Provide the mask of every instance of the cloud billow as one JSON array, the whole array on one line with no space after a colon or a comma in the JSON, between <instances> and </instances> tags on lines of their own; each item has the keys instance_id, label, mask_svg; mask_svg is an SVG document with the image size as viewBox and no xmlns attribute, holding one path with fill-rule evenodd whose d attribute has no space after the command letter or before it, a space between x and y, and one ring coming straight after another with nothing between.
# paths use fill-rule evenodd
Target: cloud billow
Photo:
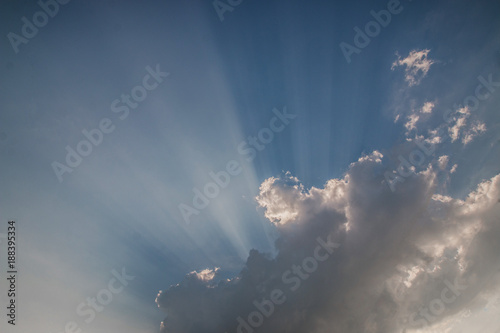
<instances>
[{"instance_id":1,"label":"cloud billow","mask_svg":"<svg viewBox=\"0 0 500 333\"><path fill-rule=\"evenodd\" d=\"M500 249L499 197L500 175L482 183L463 200L436 194L438 167L431 165L408 179L392 192L384 181L383 155L376 151L352 163L342 179L331 179L321 188L305 189L298 179L287 173L278 178L269 178L262 183L257 201L266 216L276 227L280 235L275 244L278 253L275 257L252 250L239 276L218 282L217 269L190 273L178 284L159 294L156 303L168 313L162 325L162 332L359 332L386 333L428 329L448 324L450 319L485 295L489 295L498 283L494 276L499 267L485 263L495 262ZM339 245L324 261L317 261L317 267L298 279L292 268L301 266L318 250L318 237L332 240ZM435 305L444 289L458 278L467 288L443 309L436 310ZM272 311L260 310L262 322L256 323L255 312L268 301L275 290L283 291L282 302L272 304ZM300 286L290 282L293 275Z\"/></svg>"}]
</instances>

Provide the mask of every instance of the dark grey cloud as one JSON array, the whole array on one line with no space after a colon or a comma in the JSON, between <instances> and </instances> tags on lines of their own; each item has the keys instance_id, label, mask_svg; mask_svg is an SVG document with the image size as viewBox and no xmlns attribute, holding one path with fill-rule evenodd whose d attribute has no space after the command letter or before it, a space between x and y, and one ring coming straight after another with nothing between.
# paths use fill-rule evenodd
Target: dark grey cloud
<instances>
[{"instance_id":1,"label":"dark grey cloud","mask_svg":"<svg viewBox=\"0 0 500 333\"><path fill-rule=\"evenodd\" d=\"M280 236L276 241L277 256L273 257L255 250L250 251L245 267L237 277L220 281L217 269L189 273L182 282L158 294L157 304L168 313L162 325L162 332L384 332L418 332L447 331L464 310L477 310L489 299L496 297L500 280L498 275L500 246L500 206L498 202L500 187L500 175L483 182L463 200L435 193L438 183L439 162L433 162L424 170L407 179L393 193L385 182L382 154L376 151L352 164L342 179L330 179L322 188L305 189L298 179L287 173L278 178L270 178L262 183L257 201L270 221L275 224ZM493 314L488 320L498 325L498 320Z\"/></svg>"}]
</instances>

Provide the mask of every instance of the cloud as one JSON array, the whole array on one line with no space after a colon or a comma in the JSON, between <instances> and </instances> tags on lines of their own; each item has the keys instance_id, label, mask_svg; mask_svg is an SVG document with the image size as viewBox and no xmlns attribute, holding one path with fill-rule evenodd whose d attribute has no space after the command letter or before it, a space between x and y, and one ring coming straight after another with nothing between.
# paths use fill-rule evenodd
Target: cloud
<instances>
[{"instance_id":1,"label":"cloud","mask_svg":"<svg viewBox=\"0 0 500 333\"><path fill-rule=\"evenodd\" d=\"M451 169L450 172L450 174L454 174L452 173L456 172L456 170L458 167L458 165L457 164L454 164Z\"/></svg>"},{"instance_id":2,"label":"cloud","mask_svg":"<svg viewBox=\"0 0 500 333\"><path fill-rule=\"evenodd\" d=\"M465 145L469 143L477 136L486 131L486 125L483 123L475 123L465 134L462 139L462 143Z\"/></svg>"},{"instance_id":3,"label":"cloud","mask_svg":"<svg viewBox=\"0 0 500 333\"><path fill-rule=\"evenodd\" d=\"M419 116L415 114L411 114L408 118L408 120L404 125L407 130L406 135L408 135L410 131L416 129L416 123L418 122L419 118Z\"/></svg>"},{"instance_id":4,"label":"cloud","mask_svg":"<svg viewBox=\"0 0 500 333\"><path fill-rule=\"evenodd\" d=\"M442 138L439 136L440 130L438 129L433 129L435 130L430 130L428 131L429 135L429 137L424 139L423 135L422 137L421 135L420 140L423 140L428 143L433 144L438 144L442 142Z\"/></svg>"},{"instance_id":5,"label":"cloud","mask_svg":"<svg viewBox=\"0 0 500 333\"><path fill-rule=\"evenodd\" d=\"M303 195L304 189L297 179L291 176L287 172L285 181L281 181L277 178L272 177L264 181L260 187L260 194L257 199L261 207L266 208L265 217L269 219L272 222L278 224L283 224L297 217L297 210L296 203L301 200L297 199Z\"/></svg>"},{"instance_id":6,"label":"cloud","mask_svg":"<svg viewBox=\"0 0 500 333\"><path fill-rule=\"evenodd\" d=\"M220 268L217 267L213 269L205 269L200 272L198 272L194 271L189 274L195 275L198 279L199 280L203 282L208 282L212 281L215 276L217 272Z\"/></svg>"},{"instance_id":7,"label":"cloud","mask_svg":"<svg viewBox=\"0 0 500 333\"><path fill-rule=\"evenodd\" d=\"M468 107L464 107L457 110L456 113L459 113L458 117L454 117L454 121L455 121L454 125L449 128L448 131L449 135L451 139L451 142L455 142L459 138L461 133L461 129L465 127L466 123L466 119L470 116L470 110Z\"/></svg>"},{"instance_id":8,"label":"cloud","mask_svg":"<svg viewBox=\"0 0 500 333\"><path fill-rule=\"evenodd\" d=\"M451 127L449 129L449 131L448 131L451 138L451 142L455 142L459 137L460 135L460 131L466 124L466 117L458 117L460 118L456 119L455 124Z\"/></svg>"},{"instance_id":9,"label":"cloud","mask_svg":"<svg viewBox=\"0 0 500 333\"><path fill-rule=\"evenodd\" d=\"M433 102L425 102L421 109L421 112L424 113L431 113L435 105Z\"/></svg>"},{"instance_id":10,"label":"cloud","mask_svg":"<svg viewBox=\"0 0 500 333\"><path fill-rule=\"evenodd\" d=\"M453 117L454 122L452 126L448 128L448 133L451 139L451 142L455 142L461 137L461 141L463 145L467 145L468 143L472 142L474 138L485 132L486 132L486 126L483 122L476 121L467 126L467 120L471 115L470 109L467 106L459 108L455 113L458 115Z\"/></svg>"},{"instance_id":11,"label":"cloud","mask_svg":"<svg viewBox=\"0 0 500 333\"><path fill-rule=\"evenodd\" d=\"M413 105L411 107L410 111L406 113L407 115L406 117L407 121L403 124L406 129L405 135L407 136L407 140L409 141L413 140L409 137L412 131L417 131L417 124L420 120L420 122L424 122L428 120L431 113L435 106L435 102L430 102L426 101L419 109L415 109ZM395 123L400 119L403 113L401 113L396 115L394 122ZM410 104L415 104L413 100Z\"/></svg>"},{"instance_id":12,"label":"cloud","mask_svg":"<svg viewBox=\"0 0 500 333\"><path fill-rule=\"evenodd\" d=\"M491 298L499 284L496 263L500 249L499 195L500 191L500 174L482 183L463 200L434 192L438 188L437 171L431 166L400 183L394 194L384 182L383 155L376 151L352 163L343 178L327 180L323 188L307 188L289 173L263 181L256 201L280 234L275 243L277 253L275 257L255 250L250 251L246 264L238 276L225 280L217 279L217 270L190 273L178 284L160 293L156 302L167 314L162 326L162 332L236 332L239 324L242 332L291 332L357 332L386 333L406 331L430 332L438 327L443 332L454 323L453 319L467 308L475 311L480 298L487 296ZM304 263L318 248L318 237L341 244L331 255L306 275ZM431 311L445 288L456 281L464 283L466 289L438 315ZM276 289L282 292L282 303L268 303ZM420 314L421 309L430 309L428 320ZM259 325L254 329L249 323L258 321ZM488 320L499 322L493 313ZM439 162L440 167L446 162L444 156Z\"/></svg>"},{"instance_id":13,"label":"cloud","mask_svg":"<svg viewBox=\"0 0 500 333\"><path fill-rule=\"evenodd\" d=\"M438 163L439 167L441 170L445 170L445 169L448 164L449 160L449 156L445 155L443 155L438 158Z\"/></svg>"},{"instance_id":14,"label":"cloud","mask_svg":"<svg viewBox=\"0 0 500 333\"><path fill-rule=\"evenodd\" d=\"M412 50L407 57L402 59L399 55L397 60L393 63L391 68L393 71L396 67L403 66L405 67L405 81L411 86L418 85L421 81L427 74L431 66L435 62L427 57L430 50L426 49L421 51Z\"/></svg>"}]
</instances>

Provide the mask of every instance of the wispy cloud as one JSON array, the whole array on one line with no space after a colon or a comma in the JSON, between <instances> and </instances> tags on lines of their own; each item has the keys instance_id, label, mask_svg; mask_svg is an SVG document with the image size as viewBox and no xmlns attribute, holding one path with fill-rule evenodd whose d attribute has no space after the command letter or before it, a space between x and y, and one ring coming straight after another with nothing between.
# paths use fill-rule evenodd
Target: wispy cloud
<instances>
[{"instance_id":1,"label":"wispy cloud","mask_svg":"<svg viewBox=\"0 0 500 333\"><path fill-rule=\"evenodd\" d=\"M404 125L407 130L407 135L409 131L416 129L416 124L418 121L419 120L419 116L415 114L411 114L408 118L408 120Z\"/></svg>"},{"instance_id":2,"label":"wispy cloud","mask_svg":"<svg viewBox=\"0 0 500 333\"><path fill-rule=\"evenodd\" d=\"M406 58L402 58L398 54L398 59L393 62L391 69L393 70L400 66L405 66L405 80L409 86L419 85L421 81L427 74L430 69L431 65L435 63L435 61L428 58L429 49L428 49L418 51L413 49Z\"/></svg>"},{"instance_id":3,"label":"wispy cloud","mask_svg":"<svg viewBox=\"0 0 500 333\"><path fill-rule=\"evenodd\" d=\"M476 123L466 132L462 139L462 143L465 145L471 142L474 138L482 133L486 132L486 125L483 123Z\"/></svg>"}]
</instances>

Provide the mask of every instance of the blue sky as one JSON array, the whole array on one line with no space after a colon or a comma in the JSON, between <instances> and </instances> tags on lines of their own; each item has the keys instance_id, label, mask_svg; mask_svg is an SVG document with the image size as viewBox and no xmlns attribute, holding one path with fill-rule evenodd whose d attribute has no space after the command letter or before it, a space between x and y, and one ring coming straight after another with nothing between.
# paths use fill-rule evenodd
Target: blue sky
<instances>
[{"instance_id":1,"label":"blue sky","mask_svg":"<svg viewBox=\"0 0 500 333\"><path fill-rule=\"evenodd\" d=\"M268 189L279 183L265 180L280 179L285 188L324 189L329 180L362 177L356 170L369 163L381 164L366 171L369 176L397 170L401 155L408 160L418 141L434 139L435 149L405 182L396 182L397 192L421 194L417 183L430 162L443 167L436 175L432 192L462 201L483 182L499 174L499 87L480 88L483 98L478 105L461 105L468 96L474 96L481 79L500 82L500 44L499 5L491 1L401 1L390 22L348 61L339 46L343 42L355 45L355 27L362 28L375 18L369 12L386 10L391 1L242 1L220 16L212 1L74 1L57 5L58 11L25 43L12 42L11 32L22 38L23 16L33 23L33 15L42 10L37 2L8 0L0 5L0 26L4 36L0 49L0 136L1 220L0 232L7 233L7 220L17 220L19 276L18 321L15 328L3 321L0 325L10 331L42 328L47 332L63 332L67 322L75 321L83 331L157 332L166 314L154 304L157 292L187 280L186 274L219 267L216 280L235 278L247 266L250 249L284 258L288 250L274 241L291 237L282 210L304 217L292 194ZM101 291L122 267L135 278L89 324L75 311L79 304ZM213 180L209 174L226 170L228 161L236 161L241 168L209 203L186 221L178 205L193 206L194 188L201 190ZM74 150L85 137L82 131L97 129L104 118L112 128L76 167L58 177L53 162L65 164L67 146ZM292 115L250 161L237 148L269 127L278 112ZM144 82L154 86L122 120L110 105L130 93ZM446 124L442 115L451 108L454 121ZM150 71L169 73L156 80ZM228 318L227 329L237 324L235 317ZM483 216L497 215L497 207ZM384 156L379 163L374 150ZM430 132L441 127L441 135ZM264 201L266 190L273 195ZM416 213L408 206L408 215Z\"/></svg>"}]
</instances>

